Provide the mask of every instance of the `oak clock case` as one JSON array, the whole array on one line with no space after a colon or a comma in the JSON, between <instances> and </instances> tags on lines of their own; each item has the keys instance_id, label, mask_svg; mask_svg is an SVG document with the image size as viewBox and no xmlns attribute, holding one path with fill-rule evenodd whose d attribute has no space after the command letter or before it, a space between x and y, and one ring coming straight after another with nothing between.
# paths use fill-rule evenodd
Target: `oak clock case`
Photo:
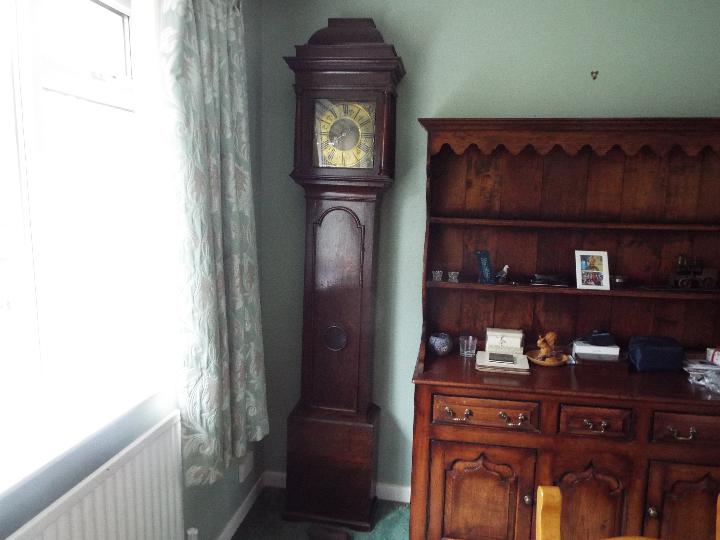
<instances>
[{"instance_id":1,"label":"oak clock case","mask_svg":"<svg viewBox=\"0 0 720 540\"><path fill-rule=\"evenodd\" d=\"M285 518L326 522L363 530L372 529L380 408L372 402L376 249L379 225L378 208L382 193L392 185L394 172L394 146L396 86L404 74L402 62L391 45L386 43L371 19L329 19L328 26L315 33L305 45L296 46L296 55L285 59L294 72L296 98L294 180L304 188L306 201L305 262L301 386L300 399L287 421L288 444Z\"/></svg>"}]
</instances>

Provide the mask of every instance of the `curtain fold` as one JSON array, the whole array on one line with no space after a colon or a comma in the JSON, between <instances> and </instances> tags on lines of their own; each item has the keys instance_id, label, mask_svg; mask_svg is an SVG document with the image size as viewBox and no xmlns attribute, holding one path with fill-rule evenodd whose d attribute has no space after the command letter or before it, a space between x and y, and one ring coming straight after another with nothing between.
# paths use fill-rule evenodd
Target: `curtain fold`
<instances>
[{"instance_id":1,"label":"curtain fold","mask_svg":"<svg viewBox=\"0 0 720 540\"><path fill-rule=\"evenodd\" d=\"M269 431L266 398L253 193L250 160L246 66L242 11L235 0L164 0L161 13L161 38L176 116L176 132L181 168L186 232L184 249L188 292L185 327L189 353L185 359L181 403L183 426L183 454L186 485L209 484L218 479L232 456L241 457L246 453L249 442L261 440Z\"/></svg>"}]
</instances>

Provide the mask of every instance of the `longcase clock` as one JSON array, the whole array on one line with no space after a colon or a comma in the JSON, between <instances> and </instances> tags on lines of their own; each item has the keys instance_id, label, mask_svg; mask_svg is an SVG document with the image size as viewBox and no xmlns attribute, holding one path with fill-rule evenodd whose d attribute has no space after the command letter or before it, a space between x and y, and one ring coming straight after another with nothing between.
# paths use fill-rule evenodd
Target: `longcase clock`
<instances>
[{"instance_id":1,"label":"longcase clock","mask_svg":"<svg viewBox=\"0 0 720 540\"><path fill-rule=\"evenodd\" d=\"M394 164L396 86L404 74L404 67L391 44L386 44L371 19L329 19L328 26L314 33L306 45L296 46L296 56L285 59L295 73L296 110L294 168L291 175L306 191L306 247L301 398L288 419L287 499L285 517L292 519L310 519L346 525L359 529L371 529L374 498L379 408L371 402L374 326L376 248L378 229L378 205L381 195L393 182Z\"/></svg>"}]
</instances>

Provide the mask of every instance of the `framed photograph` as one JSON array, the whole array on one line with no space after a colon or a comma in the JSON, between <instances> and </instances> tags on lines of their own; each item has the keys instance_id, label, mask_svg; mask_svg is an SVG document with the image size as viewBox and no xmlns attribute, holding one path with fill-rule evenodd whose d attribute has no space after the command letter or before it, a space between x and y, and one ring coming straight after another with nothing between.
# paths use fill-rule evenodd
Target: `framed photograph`
<instances>
[{"instance_id":1,"label":"framed photograph","mask_svg":"<svg viewBox=\"0 0 720 540\"><path fill-rule=\"evenodd\" d=\"M610 276L608 260L608 255L606 251L585 251L575 250L577 289L610 290Z\"/></svg>"}]
</instances>

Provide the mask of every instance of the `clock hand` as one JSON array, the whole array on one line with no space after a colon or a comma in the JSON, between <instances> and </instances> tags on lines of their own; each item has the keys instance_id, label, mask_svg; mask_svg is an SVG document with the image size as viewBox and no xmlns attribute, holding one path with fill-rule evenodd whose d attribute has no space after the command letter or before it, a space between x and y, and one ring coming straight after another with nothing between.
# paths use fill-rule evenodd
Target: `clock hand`
<instances>
[{"instance_id":1,"label":"clock hand","mask_svg":"<svg viewBox=\"0 0 720 540\"><path fill-rule=\"evenodd\" d=\"M330 144L334 146L337 146L338 142L340 142L349 134L346 132L341 132L339 135L329 140Z\"/></svg>"}]
</instances>

